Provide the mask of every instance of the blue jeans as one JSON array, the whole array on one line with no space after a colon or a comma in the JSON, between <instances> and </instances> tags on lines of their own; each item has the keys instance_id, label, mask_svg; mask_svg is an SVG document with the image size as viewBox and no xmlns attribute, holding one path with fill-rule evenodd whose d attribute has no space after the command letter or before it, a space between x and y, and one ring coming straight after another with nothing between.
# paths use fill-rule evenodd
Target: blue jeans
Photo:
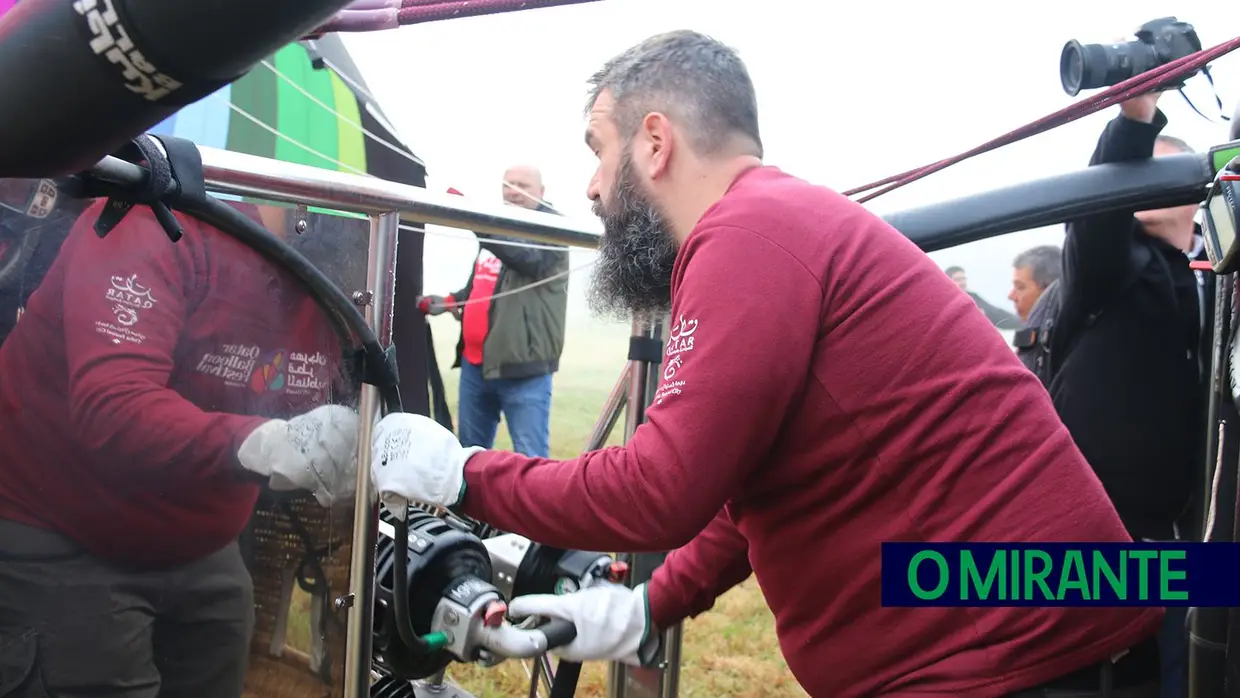
<instances>
[{"instance_id":1,"label":"blue jeans","mask_svg":"<svg viewBox=\"0 0 1240 698\"><path fill-rule=\"evenodd\" d=\"M552 382L552 373L523 379L484 379L481 366L462 361L459 392L458 423L459 438L463 446L493 447L501 414L505 419L514 451L531 457L549 457L549 424Z\"/></svg>"},{"instance_id":2,"label":"blue jeans","mask_svg":"<svg viewBox=\"0 0 1240 698\"><path fill-rule=\"evenodd\" d=\"M1185 625L1187 614L1187 607L1166 607L1164 620L1158 636L1162 690L1161 698L1184 698L1187 694L1188 641Z\"/></svg>"}]
</instances>

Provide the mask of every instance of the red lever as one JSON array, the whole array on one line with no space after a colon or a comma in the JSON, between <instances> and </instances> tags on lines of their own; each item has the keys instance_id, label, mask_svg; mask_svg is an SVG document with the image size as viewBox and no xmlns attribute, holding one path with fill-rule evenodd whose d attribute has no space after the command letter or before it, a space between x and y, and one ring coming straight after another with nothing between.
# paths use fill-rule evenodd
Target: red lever
<instances>
[{"instance_id":1,"label":"red lever","mask_svg":"<svg viewBox=\"0 0 1240 698\"><path fill-rule=\"evenodd\" d=\"M1190 261L1190 269L1198 271L1206 271L1208 272L1214 270L1210 262L1205 260Z\"/></svg>"},{"instance_id":2,"label":"red lever","mask_svg":"<svg viewBox=\"0 0 1240 698\"><path fill-rule=\"evenodd\" d=\"M507 612L507 607L505 603L500 601L490 603L484 612L483 620L484 626L493 628L500 627Z\"/></svg>"},{"instance_id":3,"label":"red lever","mask_svg":"<svg viewBox=\"0 0 1240 698\"><path fill-rule=\"evenodd\" d=\"M609 581L616 583L622 582L627 577L629 570L628 564L624 562L618 561L609 564L608 575Z\"/></svg>"}]
</instances>

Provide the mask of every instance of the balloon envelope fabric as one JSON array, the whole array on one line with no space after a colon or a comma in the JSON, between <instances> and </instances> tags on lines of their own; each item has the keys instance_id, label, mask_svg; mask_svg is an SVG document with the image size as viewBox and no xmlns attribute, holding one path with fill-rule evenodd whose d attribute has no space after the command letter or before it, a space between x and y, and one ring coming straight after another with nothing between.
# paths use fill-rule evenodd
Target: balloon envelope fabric
<instances>
[{"instance_id":1,"label":"balloon envelope fabric","mask_svg":"<svg viewBox=\"0 0 1240 698\"><path fill-rule=\"evenodd\" d=\"M327 35L318 40L290 44L266 59L266 64L256 65L247 75L209 96L186 107L151 129L151 133L189 139L200 145L356 174L370 174L386 179L423 187L426 169L394 135L337 35ZM0 0L1 17L22 0ZM386 141L386 146L364 132ZM337 70L347 73L343 79Z\"/></svg>"},{"instance_id":2,"label":"balloon envelope fabric","mask_svg":"<svg viewBox=\"0 0 1240 698\"><path fill-rule=\"evenodd\" d=\"M305 46L299 43L286 46L242 78L194 104L188 106L152 129L152 133L182 137L201 145L355 174L366 173L411 184L419 182L426 176L420 164L381 120L382 116L359 87L362 83L353 75L347 81L331 68L316 69ZM330 47L329 42L316 42L316 49ZM385 141L387 145L367 136L364 130ZM333 59L331 67L342 67ZM341 44L335 53L344 53Z\"/></svg>"}]
</instances>

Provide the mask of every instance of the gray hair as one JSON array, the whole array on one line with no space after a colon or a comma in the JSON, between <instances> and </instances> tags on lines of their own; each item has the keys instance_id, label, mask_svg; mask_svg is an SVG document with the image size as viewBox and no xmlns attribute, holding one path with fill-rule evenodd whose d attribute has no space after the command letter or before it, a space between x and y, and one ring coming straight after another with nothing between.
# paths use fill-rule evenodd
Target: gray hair
<instances>
[{"instance_id":1,"label":"gray hair","mask_svg":"<svg viewBox=\"0 0 1240 698\"><path fill-rule=\"evenodd\" d=\"M1016 257L1013 263L1014 268L1028 268L1034 282L1044 289L1060 277L1062 268L1062 253L1059 247L1052 245L1045 245L1032 248L1023 252Z\"/></svg>"},{"instance_id":2,"label":"gray hair","mask_svg":"<svg viewBox=\"0 0 1240 698\"><path fill-rule=\"evenodd\" d=\"M1156 141L1170 147L1174 148L1182 153L1192 153L1197 152L1184 140L1174 136L1160 134L1156 137Z\"/></svg>"},{"instance_id":3,"label":"gray hair","mask_svg":"<svg viewBox=\"0 0 1240 698\"><path fill-rule=\"evenodd\" d=\"M611 59L588 80L591 87L587 108L591 109L601 93L607 90L615 101L614 119L625 143L634 136L646 115L654 111L664 112L678 122L688 133L693 149L702 155L719 155L741 143L748 153L762 158L763 150L759 130L755 91L746 67L734 50L707 36L686 29L655 35Z\"/></svg>"}]
</instances>

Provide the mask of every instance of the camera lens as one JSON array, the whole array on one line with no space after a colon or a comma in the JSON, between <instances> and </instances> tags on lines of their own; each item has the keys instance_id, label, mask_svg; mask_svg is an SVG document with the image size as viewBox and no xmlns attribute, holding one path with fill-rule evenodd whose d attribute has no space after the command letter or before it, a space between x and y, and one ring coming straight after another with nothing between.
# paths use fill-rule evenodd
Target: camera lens
<instances>
[{"instance_id":1,"label":"camera lens","mask_svg":"<svg viewBox=\"0 0 1240 698\"><path fill-rule=\"evenodd\" d=\"M1099 44L1082 44L1073 40L1066 43L1061 53L1060 74L1062 87L1068 95L1075 96L1081 91L1109 86L1134 75L1132 62L1133 44L1125 43L1107 45Z\"/></svg>"},{"instance_id":2,"label":"camera lens","mask_svg":"<svg viewBox=\"0 0 1240 698\"><path fill-rule=\"evenodd\" d=\"M1081 91L1084 68L1084 58L1082 45L1074 39L1065 44L1061 53L1060 66L1060 76L1063 89L1069 96L1075 96Z\"/></svg>"}]
</instances>

